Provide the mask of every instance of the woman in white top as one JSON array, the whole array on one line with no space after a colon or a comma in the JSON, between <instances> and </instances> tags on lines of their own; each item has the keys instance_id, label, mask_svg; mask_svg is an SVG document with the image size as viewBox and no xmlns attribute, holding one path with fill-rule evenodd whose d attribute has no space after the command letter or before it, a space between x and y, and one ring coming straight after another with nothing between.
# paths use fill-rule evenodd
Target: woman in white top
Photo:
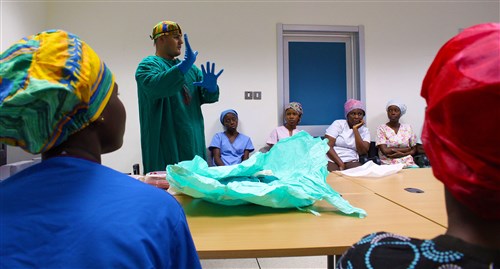
<instances>
[{"instance_id":1,"label":"woman in white top","mask_svg":"<svg viewBox=\"0 0 500 269\"><path fill-rule=\"evenodd\" d=\"M328 171L343 170L359 166L360 166L359 155L363 155L368 153L371 138L368 128L364 126L365 106L360 100L348 99L344 105L344 109L346 120L336 120L327 128L325 136L327 138L330 149L327 153L329 159L328 166Z\"/></svg>"},{"instance_id":2,"label":"woman in white top","mask_svg":"<svg viewBox=\"0 0 500 269\"><path fill-rule=\"evenodd\" d=\"M303 112L301 104L297 102L290 102L285 109L285 124L274 129L271 133L269 137L266 142L270 148L280 140L284 138L290 137L299 132L300 130L297 129L297 126L300 122Z\"/></svg>"}]
</instances>

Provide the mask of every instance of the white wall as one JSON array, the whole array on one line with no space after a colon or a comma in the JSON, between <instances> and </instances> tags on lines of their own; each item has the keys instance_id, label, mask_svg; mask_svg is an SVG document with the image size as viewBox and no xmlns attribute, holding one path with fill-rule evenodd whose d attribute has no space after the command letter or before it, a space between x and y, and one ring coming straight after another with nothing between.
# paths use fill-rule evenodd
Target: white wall
<instances>
[{"instance_id":1,"label":"white wall","mask_svg":"<svg viewBox=\"0 0 500 269\"><path fill-rule=\"evenodd\" d=\"M250 135L256 148L263 146L270 131L279 124L277 120L277 61L276 24L353 25L365 25L367 122L374 140L376 127L386 122L385 103L392 98L397 98L407 103L408 111L402 120L411 124L420 133L425 104L420 95L421 82L429 65L440 46L462 28L488 21L500 21L499 2L480 1L458 2L454 1L420 2L411 1L295 2L279 1L259 2L255 1L219 2L206 1L172 2L73 2L45 2L48 13L46 24L34 16L33 23L48 28L60 28L76 33L92 46L115 74L120 88L120 96L127 109L127 128L124 147L116 152L103 156L103 163L121 171L130 172L133 163L141 163L137 96L134 75L136 67L142 58L155 52L149 37L152 27L159 21L168 19L179 22L184 32L189 35L192 47L200 52L196 64L200 65L208 60L216 62L217 67L226 69L219 79L221 94L219 103L204 106L207 144L215 132L222 131L218 118L221 111L228 108L235 108L240 114L240 132ZM263 100L243 100L243 91L262 91ZM18 5L13 3L4 7L3 15L8 13ZM15 25L21 16L10 18L5 24ZM19 37L27 33L20 32Z\"/></svg>"},{"instance_id":2,"label":"white wall","mask_svg":"<svg viewBox=\"0 0 500 269\"><path fill-rule=\"evenodd\" d=\"M40 2L9 2L1 1L0 6L0 51L4 51L13 43L25 36L44 30L46 24L47 12L47 4Z\"/></svg>"}]
</instances>

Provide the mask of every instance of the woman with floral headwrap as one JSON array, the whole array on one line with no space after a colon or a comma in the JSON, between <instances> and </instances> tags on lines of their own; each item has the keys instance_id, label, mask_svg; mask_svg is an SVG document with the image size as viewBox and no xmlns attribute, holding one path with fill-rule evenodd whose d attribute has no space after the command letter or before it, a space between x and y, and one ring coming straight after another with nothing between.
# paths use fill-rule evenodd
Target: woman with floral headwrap
<instances>
[{"instance_id":1,"label":"woman with floral headwrap","mask_svg":"<svg viewBox=\"0 0 500 269\"><path fill-rule=\"evenodd\" d=\"M101 165L101 155L117 150L122 146L126 116L124 107L118 96L118 88L113 75L90 46L73 34L60 30L50 30L22 39L0 55L0 142L20 147L33 154L42 153L42 162L27 168L0 182L0 268L200 268L200 263L189 230L184 213L178 202L167 192L141 182L122 173Z\"/></svg>"},{"instance_id":2,"label":"woman with floral headwrap","mask_svg":"<svg viewBox=\"0 0 500 269\"><path fill-rule=\"evenodd\" d=\"M423 81L421 95L426 101L427 105L422 136L423 144L431 162L434 176L444 184L448 223L446 233L429 240L425 240L383 232L372 233L358 242L339 259L337 268L475 268L500 268L500 143L492 143L492 138L498 130L500 95L500 23L488 23L474 26L466 29L446 43L438 52ZM476 126L479 130L472 131Z\"/></svg>"},{"instance_id":3,"label":"woman with floral headwrap","mask_svg":"<svg viewBox=\"0 0 500 269\"><path fill-rule=\"evenodd\" d=\"M274 129L271 133L266 142L269 147L271 147L275 144L281 139L285 138L290 137L299 132L300 130L297 129L297 126L300 122L303 113L303 109L301 104L297 102L291 102L286 106L284 111L285 113L284 117L285 124Z\"/></svg>"},{"instance_id":4,"label":"woman with floral headwrap","mask_svg":"<svg viewBox=\"0 0 500 269\"><path fill-rule=\"evenodd\" d=\"M212 153L213 159L213 163L218 166L238 164L249 158L249 153L255 150L250 137L242 134L237 131L238 123L238 114L234 109L229 109L222 112L220 116L220 121L226 131L215 134L212 140L209 148Z\"/></svg>"},{"instance_id":5,"label":"woman with floral headwrap","mask_svg":"<svg viewBox=\"0 0 500 269\"><path fill-rule=\"evenodd\" d=\"M329 158L328 167L328 171L343 170L359 166L360 166L359 155L363 155L368 153L370 142L370 134L368 128L364 126L365 107L361 101L353 99L348 99L344 105L344 109L346 120L336 120L327 128L325 136L331 149L326 153Z\"/></svg>"},{"instance_id":6,"label":"woman with floral headwrap","mask_svg":"<svg viewBox=\"0 0 500 269\"><path fill-rule=\"evenodd\" d=\"M376 145L379 149L379 156L382 164L404 164L404 168L413 167L418 167L415 163L412 156L416 153L417 138L410 124L400 123L400 118L405 114L407 109L405 104L402 103L395 100L390 100L386 106L387 115L390 121L385 124L378 126L377 131Z\"/></svg>"}]
</instances>

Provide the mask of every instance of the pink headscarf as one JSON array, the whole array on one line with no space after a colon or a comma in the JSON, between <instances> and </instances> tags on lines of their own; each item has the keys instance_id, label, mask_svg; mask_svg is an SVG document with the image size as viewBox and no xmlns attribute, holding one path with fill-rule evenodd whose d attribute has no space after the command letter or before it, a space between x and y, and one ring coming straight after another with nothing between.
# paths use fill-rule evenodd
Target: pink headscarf
<instances>
[{"instance_id":1,"label":"pink headscarf","mask_svg":"<svg viewBox=\"0 0 500 269\"><path fill-rule=\"evenodd\" d=\"M423 144L430 160L435 177L441 180L455 198L483 218L500 220L500 145L498 139L498 122L500 115L500 23L490 23L470 27L450 40L441 48L429 69L423 83L421 94L427 101L427 106L422 136Z\"/></svg>"},{"instance_id":2,"label":"pink headscarf","mask_svg":"<svg viewBox=\"0 0 500 269\"><path fill-rule=\"evenodd\" d=\"M346 118L349 113L350 112L355 109L361 109L366 115L365 109L365 105L361 101L353 99L350 99L346 101L344 105L344 110Z\"/></svg>"}]
</instances>

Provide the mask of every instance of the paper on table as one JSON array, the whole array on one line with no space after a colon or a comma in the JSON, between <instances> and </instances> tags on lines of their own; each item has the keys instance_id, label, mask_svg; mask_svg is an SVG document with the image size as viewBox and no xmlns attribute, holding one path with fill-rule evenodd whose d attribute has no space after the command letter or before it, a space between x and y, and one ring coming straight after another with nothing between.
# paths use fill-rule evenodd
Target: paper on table
<instances>
[{"instance_id":1,"label":"paper on table","mask_svg":"<svg viewBox=\"0 0 500 269\"><path fill-rule=\"evenodd\" d=\"M341 171L340 172L341 174L346 175L352 177L382 177L394 174L401 170L404 166L404 164L382 165L376 165L373 161L369 161L361 166Z\"/></svg>"}]
</instances>

